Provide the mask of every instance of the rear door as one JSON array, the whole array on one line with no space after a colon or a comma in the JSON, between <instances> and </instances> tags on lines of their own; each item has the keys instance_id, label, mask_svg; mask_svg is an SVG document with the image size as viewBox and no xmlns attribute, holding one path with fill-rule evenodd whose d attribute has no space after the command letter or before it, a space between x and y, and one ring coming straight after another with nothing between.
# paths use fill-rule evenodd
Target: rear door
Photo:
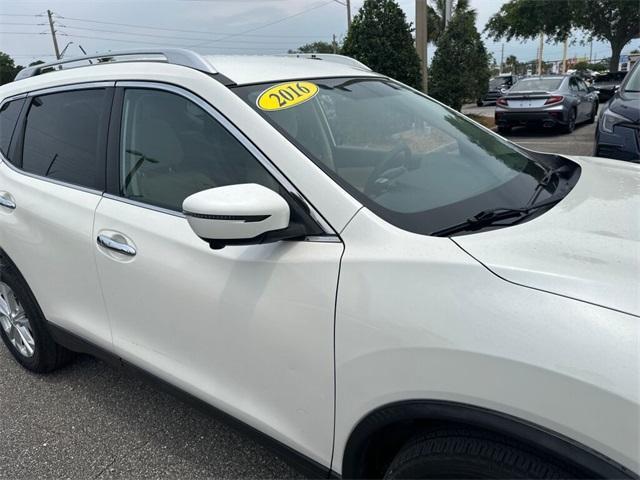
<instances>
[{"instance_id":1,"label":"rear door","mask_svg":"<svg viewBox=\"0 0 640 480\"><path fill-rule=\"evenodd\" d=\"M10 147L0 168L0 192L9 205L0 207L0 245L16 264L28 282L48 320L105 348L111 348L111 333L98 281L93 252L93 217L104 189L107 127L113 92L112 84L85 84L31 93L26 100Z\"/></svg>"},{"instance_id":2,"label":"rear door","mask_svg":"<svg viewBox=\"0 0 640 480\"><path fill-rule=\"evenodd\" d=\"M241 183L257 183L280 192L291 203L294 193L257 149L209 105L191 93L164 85L138 82L122 84L113 118L109 151L110 192L96 209L95 236L107 240L93 246L114 335L114 346L120 356L246 422L328 466L330 462L333 433L333 345L334 311L340 258L344 248L337 237L319 233L319 237L261 245L228 247L214 251L194 234L182 213L182 201L190 194L213 187Z\"/></svg>"}]
</instances>

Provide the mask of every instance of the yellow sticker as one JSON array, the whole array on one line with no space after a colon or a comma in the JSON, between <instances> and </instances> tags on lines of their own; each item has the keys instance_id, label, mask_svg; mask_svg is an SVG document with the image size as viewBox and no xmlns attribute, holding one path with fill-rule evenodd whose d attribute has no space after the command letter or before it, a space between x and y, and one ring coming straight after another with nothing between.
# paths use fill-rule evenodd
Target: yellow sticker
<instances>
[{"instance_id":1,"label":"yellow sticker","mask_svg":"<svg viewBox=\"0 0 640 480\"><path fill-rule=\"evenodd\" d=\"M266 90L258 97L257 104L260 109L267 111L275 111L287 109L299 105L312 99L317 94L319 90L318 86L310 82L302 81L290 82L280 84L272 87Z\"/></svg>"}]
</instances>

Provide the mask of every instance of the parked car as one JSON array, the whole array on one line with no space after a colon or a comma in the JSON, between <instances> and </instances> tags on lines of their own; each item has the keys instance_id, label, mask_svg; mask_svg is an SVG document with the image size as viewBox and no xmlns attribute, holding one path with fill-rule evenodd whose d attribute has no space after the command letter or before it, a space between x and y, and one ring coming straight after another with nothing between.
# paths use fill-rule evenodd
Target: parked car
<instances>
[{"instance_id":1,"label":"parked car","mask_svg":"<svg viewBox=\"0 0 640 480\"><path fill-rule=\"evenodd\" d=\"M0 335L14 358L28 370L43 374L68 363L79 350L142 371L242 425L310 475L355 478L638 478L640 392L637 228L639 166L600 159L533 153L513 144L438 102L351 59L338 56L202 56L182 49L108 53L108 61L88 66L94 56L27 68L14 82L0 87L0 248Z\"/></svg>"},{"instance_id":2,"label":"parked car","mask_svg":"<svg viewBox=\"0 0 640 480\"><path fill-rule=\"evenodd\" d=\"M597 90L600 102L605 102L613 97L620 87L626 76L627 72L611 72L609 73L601 74L596 77L592 86Z\"/></svg>"},{"instance_id":3,"label":"parked car","mask_svg":"<svg viewBox=\"0 0 640 480\"><path fill-rule=\"evenodd\" d=\"M540 76L521 79L510 91L498 100L495 112L495 122L500 133L509 133L514 126L541 126L545 128L553 128L560 127L567 133L573 132L577 124L583 122L593 123L597 117L599 103L597 95L592 87L588 87L582 79L572 75L558 76Z\"/></svg>"},{"instance_id":4,"label":"parked car","mask_svg":"<svg viewBox=\"0 0 640 480\"><path fill-rule=\"evenodd\" d=\"M494 103L510 89L518 80L518 76L509 74L510 75L501 75L490 80L487 93L481 98L477 100L477 106L481 107L485 105Z\"/></svg>"},{"instance_id":5,"label":"parked car","mask_svg":"<svg viewBox=\"0 0 640 480\"><path fill-rule=\"evenodd\" d=\"M596 156L624 160L640 163L640 62L638 61L617 92L600 116L596 133L594 155Z\"/></svg>"}]
</instances>

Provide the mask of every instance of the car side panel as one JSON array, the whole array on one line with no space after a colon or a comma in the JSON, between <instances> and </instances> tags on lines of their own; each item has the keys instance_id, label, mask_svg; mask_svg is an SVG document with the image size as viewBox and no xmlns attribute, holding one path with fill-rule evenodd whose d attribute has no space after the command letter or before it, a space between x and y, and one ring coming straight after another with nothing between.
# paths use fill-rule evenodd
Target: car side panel
<instances>
[{"instance_id":1,"label":"car side panel","mask_svg":"<svg viewBox=\"0 0 640 480\"><path fill-rule=\"evenodd\" d=\"M336 331L336 378L337 386L336 443L333 469L340 472L345 445L353 428L371 411L395 401L422 399L455 401L503 412L558 432L601 453L637 472L639 451L640 333L638 318L555 295L511 284L492 274L448 239L409 234L383 222L363 208L343 232L345 244L337 306Z\"/></svg>"},{"instance_id":2,"label":"car side panel","mask_svg":"<svg viewBox=\"0 0 640 480\"><path fill-rule=\"evenodd\" d=\"M334 310L342 243L286 241L263 245L235 246L214 251L191 230L186 218L161 212L105 197L97 211L95 223L96 235L106 230L124 235L134 244L138 254L128 258L94 244L96 260L113 330L115 353L125 360L203 400L326 466L330 464L333 432L334 394L333 358Z\"/></svg>"},{"instance_id":3,"label":"car side panel","mask_svg":"<svg viewBox=\"0 0 640 480\"><path fill-rule=\"evenodd\" d=\"M92 228L95 209L102 198L100 194L55 183L19 172L4 162L0 162L0 190L9 192L15 199L16 209L12 211L0 208L0 245L17 266L27 281L48 320L105 348L111 348L111 333L97 275L94 257Z\"/></svg>"}]
</instances>

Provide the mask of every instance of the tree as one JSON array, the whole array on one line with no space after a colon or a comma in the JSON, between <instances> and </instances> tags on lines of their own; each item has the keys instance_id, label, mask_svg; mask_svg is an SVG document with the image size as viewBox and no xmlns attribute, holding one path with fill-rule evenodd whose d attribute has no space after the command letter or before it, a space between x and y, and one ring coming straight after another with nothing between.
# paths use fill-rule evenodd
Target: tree
<instances>
[{"instance_id":1,"label":"tree","mask_svg":"<svg viewBox=\"0 0 640 480\"><path fill-rule=\"evenodd\" d=\"M357 59L379 73L390 76L402 82L420 90L422 80L419 57L414 46L411 24L406 21L405 15L395 0L365 0L364 4L354 18L342 48L342 53Z\"/></svg>"},{"instance_id":2,"label":"tree","mask_svg":"<svg viewBox=\"0 0 640 480\"><path fill-rule=\"evenodd\" d=\"M14 61L7 53L0 52L0 85L2 85L13 81L18 72L24 68L19 65L15 65Z\"/></svg>"},{"instance_id":3,"label":"tree","mask_svg":"<svg viewBox=\"0 0 640 480\"><path fill-rule=\"evenodd\" d=\"M446 0L431 0L431 3L428 3L427 8L428 41L435 44L446 29ZM469 0L453 0L452 15L469 10Z\"/></svg>"},{"instance_id":4,"label":"tree","mask_svg":"<svg viewBox=\"0 0 640 480\"><path fill-rule=\"evenodd\" d=\"M590 38L610 42L612 53L609 66L611 71L618 71L621 51L631 40L640 36L640 11L637 0L511 0L502 6L499 12L491 17L485 29L495 40L505 37L508 41L513 38L530 39L537 37L542 31L556 41L562 41L570 35L573 28L584 30Z\"/></svg>"},{"instance_id":5,"label":"tree","mask_svg":"<svg viewBox=\"0 0 640 480\"><path fill-rule=\"evenodd\" d=\"M480 35L475 26L475 11L466 11L454 15L443 35L439 39L436 52L431 66L430 95L455 109L460 110L464 101L480 98L487 90L490 76L489 63L489 56Z\"/></svg>"},{"instance_id":6,"label":"tree","mask_svg":"<svg viewBox=\"0 0 640 480\"><path fill-rule=\"evenodd\" d=\"M505 60L505 65L506 69L511 71L511 73L516 74L517 72L518 67L519 63L516 56L514 55L509 55Z\"/></svg>"},{"instance_id":7,"label":"tree","mask_svg":"<svg viewBox=\"0 0 640 480\"><path fill-rule=\"evenodd\" d=\"M317 41L300 46L297 50L289 50L289 53L339 53L339 48L336 48L336 51L334 52L334 47L332 43L321 41Z\"/></svg>"}]
</instances>

